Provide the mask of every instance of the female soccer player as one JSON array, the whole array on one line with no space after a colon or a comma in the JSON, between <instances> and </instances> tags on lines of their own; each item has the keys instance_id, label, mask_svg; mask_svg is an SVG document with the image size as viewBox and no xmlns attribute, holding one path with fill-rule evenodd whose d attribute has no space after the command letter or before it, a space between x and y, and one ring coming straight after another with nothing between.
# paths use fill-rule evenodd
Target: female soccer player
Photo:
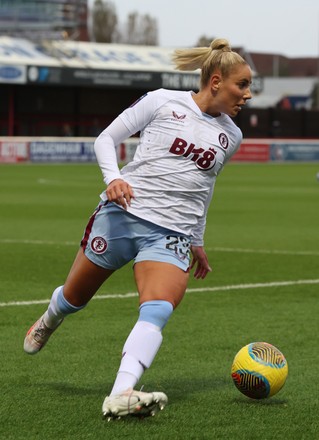
<instances>
[{"instance_id":1,"label":"female soccer player","mask_svg":"<svg viewBox=\"0 0 319 440\"><path fill-rule=\"evenodd\" d=\"M232 51L227 40L215 38L210 47L176 50L173 58L178 70L201 70L199 93L160 89L146 94L116 118L95 140L95 152L107 187L86 228L79 251L64 285L55 289L47 310L29 330L24 341L24 351L34 355L41 349L66 316L82 309L113 272L132 260L140 304L138 320L125 343L117 376L110 394L104 400L101 413L108 419L129 415L153 415L167 403L167 396L161 392L148 393L134 390L145 369L149 368L162 343L162 331L174 309L178 306L186 290L190 269L194 269L195 279L203 279L211 269L203 245L207 210L212 197L216 178L224 165L240 146L242 133L232 120L250 98L251 69L240 55ZM140 131L140 141L133 160L120 171L117 163L115 146Z\"/></svg>"}]
</instances>

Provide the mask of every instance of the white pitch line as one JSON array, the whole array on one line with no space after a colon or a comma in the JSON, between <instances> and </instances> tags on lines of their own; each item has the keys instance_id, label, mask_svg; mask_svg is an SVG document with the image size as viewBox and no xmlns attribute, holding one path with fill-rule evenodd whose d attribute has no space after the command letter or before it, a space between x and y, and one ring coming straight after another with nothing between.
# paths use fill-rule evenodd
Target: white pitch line
<instances>
[{"instance_id":1,"label":"white pitch line","mask_svg":"<svg viewBox=\"0 0 319 440\"><path fill-rule=\"evenodd\" d=\"M233 253L246 253L267 254L292 255L319 256L319 251L299 251L287 250L265 249L239 248L215 247L205 247L206 251L226 252ZM67 241L59 242L47 240L40 240L18 239L0 239L0 243L7 244L23 244L30 245L28 244L41 245L74 246L78 246L80 242L72 241Z\"/></svg>"},{"instance_id":2,"label":"white pitch line","mask_svg":"<svg viewBox=\"0 0 319 440\"><path fill-rule=\"evenodd\" d=\"M319 251L293 251L289 250L261 249L238 248L215 247L209 248L211 247L207 247L205 251L211 251L237 253L245 253L268 254L291 255L308 255L319 256Z\"/></svg>"},{"instance_id":3,"label":"white pitch line","mask_svg":"<svg viewBox=\"0 0 319 440\"><path fill-rule=\"evenodd\" d=\"M231 285L211 287L195 288L187 289L187 293L191 293L210 292L219 291L240 290L258 288L265 288L285 286L301 285L310 284L319 284L319 279L311 279L307 280L281 281L270 282L268 283L257 283L245 284ZM47 304L51 301L47 299L45 300L15 301L13 301L0 303L0 307L18 306L43 304ZM138 296L138 292L129 292L124 294L118 294L98 295L92 298L92 300L122 299L124 299Z\"/></svg>"},{"instance_id":4,"label":"white pitch line","mask_svg":"<svg viewBox=\"0 0 319 440\"><path fill-rule=\"evenodd\" d=\"M55 245L59 246L63 245L68 246L75 246L80 244L80 239L78 242L68 241L59 242L55 241L45 240L39 240L19 239L0 239L0 243L7 244L23 244L30 245L28 244L37 245Z\"/></svg>"}]
</instances>

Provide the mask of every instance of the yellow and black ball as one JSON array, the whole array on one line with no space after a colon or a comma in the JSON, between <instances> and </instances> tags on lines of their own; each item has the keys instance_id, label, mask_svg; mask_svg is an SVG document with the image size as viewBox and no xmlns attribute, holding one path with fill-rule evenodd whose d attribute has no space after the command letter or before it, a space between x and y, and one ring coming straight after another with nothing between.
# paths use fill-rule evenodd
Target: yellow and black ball
<instances>
[{"instance_id":1,"label":"yellow and black ball","mask_svg":"<svg viewBox=\"0 0 319 440\"><path fill-rule=\"evenodd\" d=\"M284 356L279 349L269 343L263 342L254 342L245 346L239 350L234 359L231 370L231 375L234 383L238 390L245 395L253 399L262 399L270 397L276 394L284 385L286 381L288 373L288 364Z\"/></svg>"}]
</instances>

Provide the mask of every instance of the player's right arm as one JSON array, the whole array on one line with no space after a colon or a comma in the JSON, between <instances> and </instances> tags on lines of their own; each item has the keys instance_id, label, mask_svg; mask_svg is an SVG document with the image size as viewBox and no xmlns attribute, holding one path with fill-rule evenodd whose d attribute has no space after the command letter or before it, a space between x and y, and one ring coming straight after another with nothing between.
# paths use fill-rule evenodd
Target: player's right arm
<instances>
[{"instance_id":1,"label":"player's right arm","mask_svg":"<svg viewBox=\"0 0 319 440\"><path fill-rule=\"evenodd\" d=\"M130 203L132 197L134 197L132 187L122 179L117 160L116 151L116 146L128 138L131 134L126 125L122 122L120 118L116 118L98 137L95 142L94 147L95 152L103 177L104 182L107 186L106 195L108 201L117 203L125 209Z\"/></svg>"},{"instance_id":2,"label":"player's right arm","mask_svg":"<svg viewBox=\"0 0 319 440\"><path fill-rule=\"evenodd\" d=\"M94 148L98 163L102 172L104 182L107 185L106 194L108 200L116 203L126 209L134 195L133 190L129 184L123 180L118 165L116 151L116 146L124 141L134 134L142 130L150 121L154 115L157 100L155 99L153 93L146 95L120 114L98 137L94 144Z\"/></svg>"}]
</instances>

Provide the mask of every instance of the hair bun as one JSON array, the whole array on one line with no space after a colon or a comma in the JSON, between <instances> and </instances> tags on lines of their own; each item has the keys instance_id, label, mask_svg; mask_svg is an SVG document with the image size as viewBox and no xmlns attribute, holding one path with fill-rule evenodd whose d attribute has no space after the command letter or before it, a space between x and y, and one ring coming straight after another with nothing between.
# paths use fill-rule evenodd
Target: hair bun
<instances>
[{"instance_id":1,"label":"hair bun","mask_svg":"<svg viewBox=\"0 0 319 440\"><path fill-rule=\"evenodd\" d=\"M224 39L216 39L211 42L210 47L212 51L215 50L219 50L225 52L230 52L232 51L229 43L228 40Z\"/></svg>"}]
</instances>

